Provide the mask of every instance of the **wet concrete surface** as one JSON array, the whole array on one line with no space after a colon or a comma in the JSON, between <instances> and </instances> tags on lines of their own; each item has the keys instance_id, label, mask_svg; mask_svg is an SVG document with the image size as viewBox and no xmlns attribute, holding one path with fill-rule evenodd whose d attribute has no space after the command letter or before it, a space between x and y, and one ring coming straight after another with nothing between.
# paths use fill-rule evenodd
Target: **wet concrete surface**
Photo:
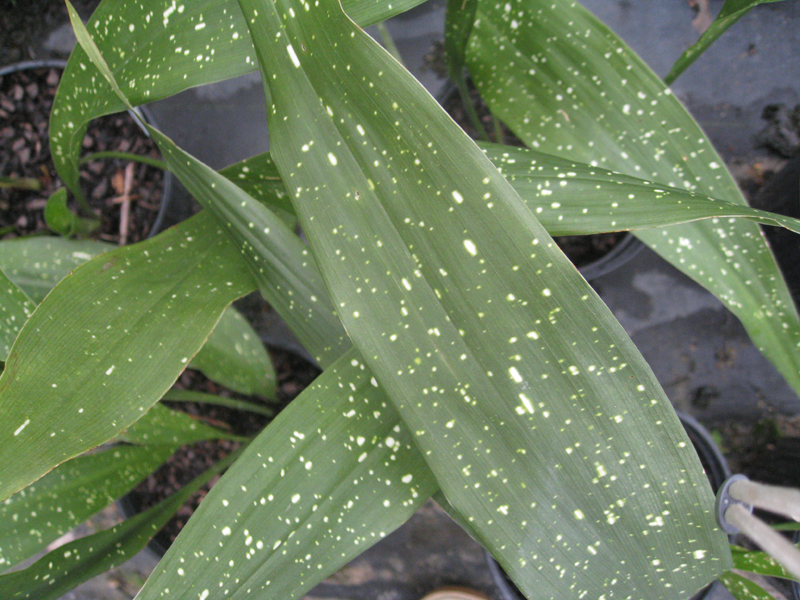
<instances>
[{"instance_id":1,"label":"wet concrete surface","mask_svg":"<svg viewBox=\"0 0 800 600\"><path fill-rule=\"evenodd\" d=\"M714 297L646 249L624 267L592 282L649 362L674 404L708 424L730 418L753 420L770 411L786 414L800 414L800 402L767 360L753 347L737 320L731 316ZM764 106L778 102L793 106L800 103L800 26L800 2L781 2L760 7L739 23L677 81L672 88L697 117L727 161L756 162L767 155L752 140L764 124L760 117ZM307 594L310 600L414 600L442 585L470 586L498 599L481 548L432 503L428 503L411 521ZM263 94L258 76L249 76L184 93L149 106L163 131L188 151L216 169L269 148ZM690 22L694 16L684 0L637 2L630 0L586 0L585 4L618 33L663 77L681 52L698 37ZM431 92L441 91L445 81L428 68L426 56L439 35L445 2L436 0L388 23L408 66L417 73ZM71 600L121 600L130 598L158 560L149 550L108 575L89 582L63 598ZM45 43L41 55L62 56L71 38L60 28ZM284 332L271 326L263 334L275 343L292 344ZM723 0L710 0L712 12L718 11Z\"/></svg>"}]
</instances>

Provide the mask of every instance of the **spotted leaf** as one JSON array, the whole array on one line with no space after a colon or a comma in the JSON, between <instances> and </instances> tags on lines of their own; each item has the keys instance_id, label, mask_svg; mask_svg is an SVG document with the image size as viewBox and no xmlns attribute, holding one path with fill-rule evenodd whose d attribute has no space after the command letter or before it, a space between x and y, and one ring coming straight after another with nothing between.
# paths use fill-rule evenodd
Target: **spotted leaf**
<instances>
[{"instance_id":1,"label":"spotted leaf","mask_svg":"<svg viewBox=\"0 0 800 600\"><path fill-rule=\"evenodd\" d=\"M0 363L5 361L12 345L22 327L35 308L35 304L29 299L27 295L6 276L0 268Z\"/></svg>"},{"instance_id":2,"label":"spotted leaf","mask_svg":"<svg viewBox=\"0 0 800 600\"><path fill-rule=\"evenodd\" d=\"M54 288L23 327L8 358L0 383L0 463L4 465L0 486L1 499L31 483L58 464L113 437L136 420L162 396L205 341L227 304L253 289L253 283L237 252L210 218L200 215L147 241L108 252L80 266Z\"/></svg>"},{"instance_id":3,"label":"spotted leaf","mask_svg":"<svg viewBox=\"0 0 800 600\"><path fill-rule=\"evenodd\" d=\"M81 583L103 572L123 564L144 548L151 538L199 488L231 462L237 454L233 454L209 469L170 497L151 508L111 528L68 543L52 551L27 568L0 576L0 594L4 598L20 600L56 600Z\"/></svg>"},{"instance_id":4,"label":"spotted leaf","mask_svg":"<svg viewBox=\"0 0 800 600\"><path fill-rule=\"evenodd\" d=\"M480 4L467 55L468 66L476 85L491 108L531 148L741 205L746 204L734 181L703 132L671 92L621 40L580 5L570 0L512 0ZM669 262L712 292L740 319L757 347L770 359L795 390L800 391L800 322L780 271L757 225L742 219L687 223L666 228L636 231L636 235Z\"/></svg>"},{"instance_id":5,"label":"spotted leaf","mask_svg":"<svg viewBox=\"0 0 800 600\"><path fill-rule=\"evenodd\" d=\"M238 600L256 597L296 598L403 523L436 490L436 484L406 429L400 427L399 417L353 349L328 369L262 432L208 494L137 598L147 600L166 597L176 600L223 597Z\"/></svg>"},{"instance_id":6,"label":"spotted leaf","mask_svg":"<svg viewBox=\"0 0 800 600\"><path fill-rule=\"evenodd\" d=\"M253 45L235 0L141 0L133 4L127 3L121 11L118 0L103 0L87 25L116 76L131 82L126 89L133 104L138 105L169 96L190 88L231 78L257 69ZM77 47L70 58L54 101L50 125L50 136L53 159L60 176L74 193L79 193L78 158L87 123L95 118L123 110L124 105L98 74L81 48ZM378 22L418 5L423 0L345 0L343 4L351 18L363 26Z\"/></svg>"},{"instance_id":7,"label":"spotted leaf","mask_svg":"<svg viewBox=\"0 0 800 600\"><path fill-rule=\"evenodd\" d=\"M290 1L241 0L268 87L271 150L338 312L354 344L408 426L445 495L525 592L543 597L620 595L666 597L696 590L731 563L726 540L714 526L708 486L670 406L645 363L601 301L560 252L511 187L476 146L453 124L422 88L331 2L300 6ZM672 490L668 508L662 490Z\"/></svg>"},{"instance_id":8,"label":"spotted leaf","mask_svg":"<svg viewBox=\"0 0 800 600\"><path fill-rule=\"evenodd\" d=\"M57 467L38 481L12 496L0 506L0 571L5 571L9 567L43 549L49 544L127 492L168 458L176 448L164 445L148 446L122 445L75 458Z\"/></svg>"}]
</instances>

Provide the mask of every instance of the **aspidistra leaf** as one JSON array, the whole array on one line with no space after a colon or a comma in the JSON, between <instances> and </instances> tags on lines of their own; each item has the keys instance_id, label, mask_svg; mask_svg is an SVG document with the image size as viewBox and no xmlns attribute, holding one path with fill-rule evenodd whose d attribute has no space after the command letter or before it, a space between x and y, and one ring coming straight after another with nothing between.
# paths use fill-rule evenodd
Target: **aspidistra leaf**
<instances>
[{"instance_id":1,"label":"aspidistra leaf","mask_svg":"<svg viewBox=\"0 0 800 600\"><path fill-rule=\"evenodd\" d=\"M347 20L335 2L323 2L291 17L288 3L265 0L239 0L248 22L258 14L252 33L273 103L268 110L272 151L339 314L359 352L393 402L448 499L526 593L546 597L614 594L657 597L695 591L731 563L727 542L713 523L709 488L670 405L640 355L588 284L578 275L505 180L478 149L441 111L437 104L369 38ZM636 489L636 500L619 507L616 501ZM619 464L619 456L630 456L642 469ZM661 495L671 489L669 508Z\"/></svg>"},{"instance_id":2,"label":"aspidistra leaf","mask_svg":"<svg viewBox=\"0 0 800 600\"><path fill-rule=\"evenodd\" d=\"M581 6L570 0L511 0L506 3L481 3L467 56L470 74L489 106L530 148L694 192L737 204L746 204L735 182L700 128L666 86L618 37ZM741 321L757 347L769 358L794 389L800 392L800 326L795 308L777 265L757 225L744 219L702 221L653 230L636 231L636 235L672 264L718 297Z\"/></svg>"},{"instance_id":3,"label":"aspidistra leaf","mask_svg":"<svg viewBox=\"0 0 800 600\"><path fill-rule=\"evenodd\" d=\"M436 484L406 429L401 428L399 418L352 349L318 378L261 433L207 495L137 598L155 600L165 588L175 600L222 597L239 600L257 597L295 598L402 524L436 490Z\"/></svg>"},{"instance_id":4,"label":"aspidistra leaf","mask_svg":"<svg viewBox=\"0 0 800 600\"><path fill-rule=\"evenodd\" d=\"M759 223L786 228L800 234L800 220L752 208L746 205L710 198L699 193L663 185L527 149L491 144L480 144L487 156L501 172L551 235L569 235L592 234L600 232L654 228L706 219L746 218Z\"/></svg>"},{"instance_id":5,"label":"aspidistra leaf","mask_svg":"<svg viewBox=\"0 0 800 600\"><path fill-rule=\"evenodd\" d=\"M269 397L274 389L274 372L271 362L256 333L233 307L228 307L192 364L215 382L245 394L258 394ZM0 269L8 269L14 281L28 290L36 300L41 300L62 279L78 266L98 255L111 250L117 246L94 241L81 241L56 238L40 237L0 242Z\"/></svg>"},{"instance_id":6,"label":"aspidistra leaf","mask_svg":"<svg viewBox=\"0 0 800 600\"><path fill-rule=\"evenodd\" d=\"M75 268L98 255L114 249L114 245L92 240L70 240L63 237L37 237L7 240L0 242L0 268L14 284L26 293L31 300L38 304L56 284L69 274Z\"/></svg>"},{"instance_id":7,"label":"aspidistra leaf","mask_svg":"<svg viewBox=\"0 0 800 600\"><path fill-rule=\"evenodd\" d=\"M210 216L201 214L145 242L108 252L80 266L49 294L20 331L0 380L0 463L5 467L0 486L1 499L30 484L58 464L110 439L135 421L163 395L205 341L226 306L255 287L238 253Z\"/></svg>"},{"instance_id":8,"label":"aspidistra leaf","mask_svg":"<svg viewBox=\"0 0 800 600\"><path fill-rule=\"evenodd\" d=\"M307 249L298 238L279 217L225 177L180 149L168 138L150 125L145 126L158 144L167 165L199 202L211 210L221 225L227 229L235 243L239 246L264 297L284 318L291 312L294 332L306 343L306 348L322 366L328 366L349 347L348 339L326 294L321 293L324 288L318 270ZM133 108L97 45L68 0L68 11L78 42L119 99L129 108Z\"/></svg>"},{"instance_id":9,"label":"aspidistra leaf","mask_svg":"<svg viewBox=\"0 0 800 600\"><path fill-rule=\"evenodd\" d=\"M182 445L201 441L230 438L231 434L205 423L201 420L181 411L171 409L161 404L155 404L152 408L117 437L114 440L131 444L154 445L166 445L177 448Z\"/></svg>"},{"instance_id":10,"label":"aspidistra leaf","mask_svg":"<svg viewBox=\"0 0 800 600\"><path fill-rule=\"evenodd\" d=\"M747 550L737 546L732 547L733 560L735 569L756 573L760 575L790 579L797 579L791 574L777 561L772 556L761 551L757 551Z\"/></svg>"},{"instance_id":11,"label":"aspidistra leaf","mask_svg":"<svg viewBox=\"0 0 800 600\"><path fill-rule=\"evenodd\" d=\"M133 4L112 0L103 0L92 15L88 27L116 77L129 81L129 100L136 106L170 96L187 89L239 76L258 69L252 42L235 0L195 0L179 4L162 0L142 0ZM50 125L51 151L58 173L73 193L80 193L78 182L78 158L87 123L95 118L123 110L125 105L98 75L83 50L77 46L65 70L53 106ZM350 17L363 26L384 20L420 4L424 0L344 0L343 4Z\"/></svg>"},{"instance_id":12,"label":"aspidistra leaf","mask_svg":"<svg viewBox=\"0 0 800 600\"><path fill-rule=\"evenodd\" d=\"M776 600L773 596L756 583L736 573L730 571L723 574L720 579L727 589L736 600Z\"/></svg>"},{"instance_id":13,"label":"aspidistra leaf","mask_svg":"<svg viewBox=\"0 0 800 600\"><path fill-rule=\"evenodd\" d=\"M51 542L124 494L160 465L173 453L175 446L160 445L150 446L119 445L73 459L57 467L38 481L10 497L6 502L0 504L0 572L43 549Z\"/></svg>"},{"instance_id":14,"label":"aspidistra leaf","mask_svg":"<svg viewBox=\"0 0 800 600\"><path fill-rule=\"evenodd\" d=\"M235 452L219 462L168 498L146 511L134 516L111 528L68 543L52 551L27 568L0 576L0 597L21 600L55 600L84 581L122 564L141 551L156 532L161 529L193 493L239 455Z\"/></svg>"},{"instance_id":15,"label":"aspidistra leaf","mask_svg":"<svg viewBox=\"0 0 800 600\"><path fill-rule=\"evenodd\" d=\"M266 398L272 398L275 392L276 382L276 375L270 358L258 335L242 315L232 307L228 307L223 313L207 342L193 359L190 366L199 370L208 378L230 389L245 395L256 395Z\"/></svg>"},{"instance_id":16,"label":"aspidistra leaf","mask_svg":"<svg viewBox=\"0 0 800 600\"><path fill-rule=\"evenodd\" d=\"M682 54L664 79L665 83L669 86L684 71L718 38L729 28L744 16L753 8L760 4L775 2L783 0L727 0L714 21L695 43Z\"/></svg>"},{"instance_id":17,"label":"aspidistra leaf","mask_svg":"<svg viewBox=\"0 0 800 600\"><path fill-rule=\"evenodd\" d=\"M22 290L11 281L0 267L0 361L5 362L12 345L22 327L35 308L35 305Z\"/></svg>"}]
</instances>

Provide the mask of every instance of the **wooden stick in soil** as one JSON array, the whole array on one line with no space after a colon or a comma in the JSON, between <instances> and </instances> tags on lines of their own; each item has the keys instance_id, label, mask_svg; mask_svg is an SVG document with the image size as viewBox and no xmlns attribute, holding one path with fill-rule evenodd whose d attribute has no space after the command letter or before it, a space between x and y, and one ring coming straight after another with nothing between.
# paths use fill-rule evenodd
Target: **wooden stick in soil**
<instances>
[{"instance_id":1,"label":"wooden stick in soil","mask_svg":"<svg viewBox=\"0 0 800 600\"><path fill-rule=\"evenodd\" d=\"M119 244L121 247L127 243L130 206L131 197L130 193L132 185L135 163L129 162L125 169L122 195L112 200L112 203L117 203L121 204L120 221L119 231L120 235Z\"/></svg>"}]
</instances>

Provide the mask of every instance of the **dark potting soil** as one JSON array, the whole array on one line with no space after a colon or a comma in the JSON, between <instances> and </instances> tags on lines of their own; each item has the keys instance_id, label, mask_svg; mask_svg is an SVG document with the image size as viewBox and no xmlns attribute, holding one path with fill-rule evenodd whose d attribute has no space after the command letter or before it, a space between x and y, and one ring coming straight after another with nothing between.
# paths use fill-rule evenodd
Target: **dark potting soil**
<instances>
[{"instance_id":1,"label":"dark potting soil","mask_svg":"<svg viewBox=\"0 0 800 600\"><path fill-rule=\"evenodd\" d=\"M42 43L46 37L60 26L69 22L66 3L61 0L0 0L0 65L6 65L18 62L46 58L39 54ZM75 0L72 4L82 19L86 21L99 4L101 0Z\"/></svg>"},{"instance_id":2,"label":"dark potting soil","mask_svg":"<svg viewBox=\"0 0 800 600\"><path fill-rule=\"evenodd\" d=\"M139 512L157 504L238 448L240 443L227 440L211 440L182 447L160 468L149 476L127 496L126 502L132 510ZM180 377L174 388L203 392L255 402L275 410L276 415L281 410L315 379L320 372L316 367L294 354L270 348L271 358L275 366L278 384L276 400L270 401L246 397L221 387L198 372L187 369ZM169 406L196 416L215 426L241 436L253 437L269 423L270 419L257 413L235 410L225 407L187 402L164 402ZM166 551L210 489L220 477L216 477L192 496L189 500L154 538L153 546L159 551Z\"/></svg>"},{"instance_id":3,"label":"dark potting soil","mask_svg":"<svg viewBox=\"0 0 800 600\"><path fill-rule=\"evenodd\" d=\"M25 189L20 186L0 186L0 240L47 231L44 216L44 207L48 197L63 185L55 171L50 152L48 131L49 117L56 89L61 76L61 69L45 67L20 71L0 76L0 174L5 178L32 180L39 189ZM146 238L156 218L162 198L165 174L161 170L141 163L115 159L103 159L86 163L80 170L81 186L93 210L100 215L101 227L92 234L93 238L118 244L133 243ZM103 117L92 122L83 141L84 152L118 151L156 158L160 156L155 143L127 112ZM69 204L73 211L82 214L72 199ZM128 214L124 216L123 203L128 203Z\"/></svg>"},{"instance_id":4,"label":"dark potting soil","mask_svg":"<svg viewBox=\"0 0 800 600\"><path fill-rule=\"evenodd\" d=\"M576 267L583 267L598 260L607 254L627 236L628 232L611 232L591 235L557 236L553 239ZM470 97L479 119L492 142L524 148L524 143L503 123L499 119L495 119L473 85L468 81ZM462 101L461 94L455 89L443 102L443 107L459 126L473 139L481 139L480 134L469 117Z\"/></svg>"}]
</instances>

